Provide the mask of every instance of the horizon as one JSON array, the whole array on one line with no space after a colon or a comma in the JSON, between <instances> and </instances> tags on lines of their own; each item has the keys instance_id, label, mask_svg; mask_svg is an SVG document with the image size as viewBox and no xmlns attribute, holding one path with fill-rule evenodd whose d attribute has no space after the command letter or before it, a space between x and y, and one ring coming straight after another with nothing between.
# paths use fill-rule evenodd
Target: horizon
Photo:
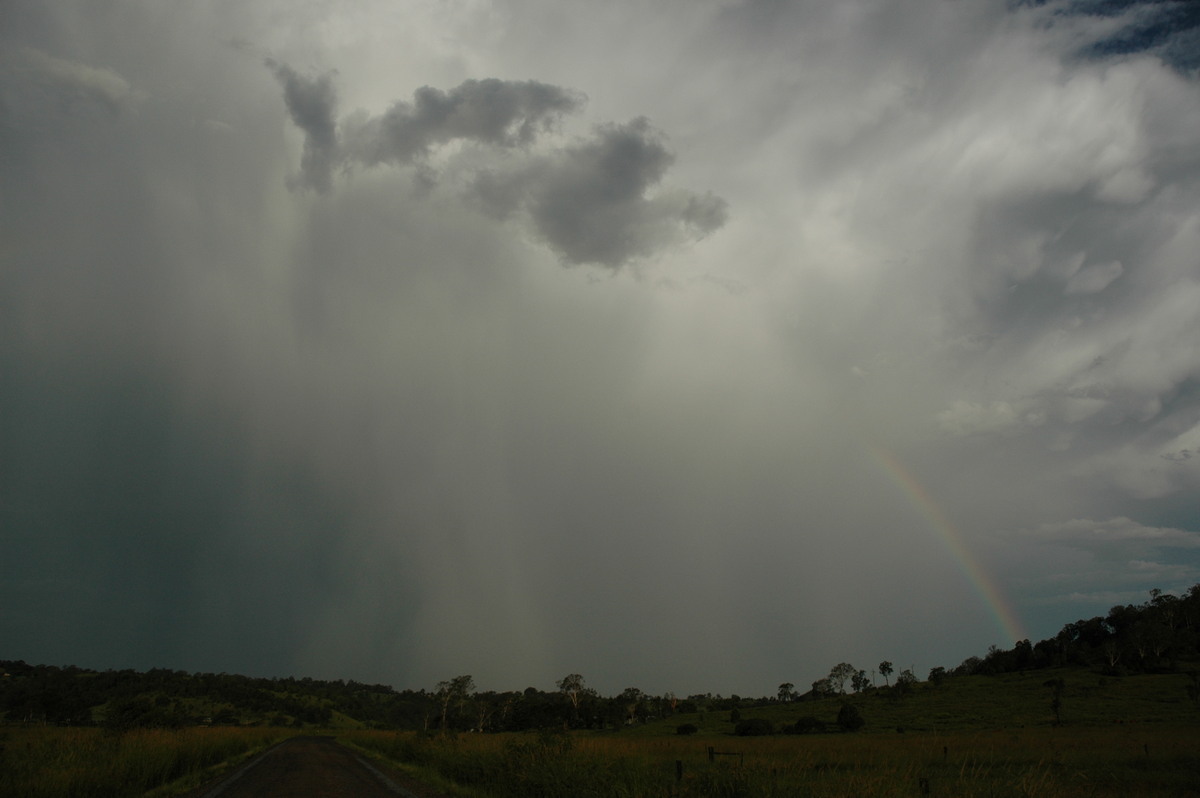
<instances>
[{"instance_id":1,"label":"horizon","mask_svg":"<svg viewBox=\"0 0 1200 798\"><path fill-rule=\"evenodd\" d=\"M433 693L437 691L437 684L431 687L393 684L360 680L352 677L317 677L309 675L285 674L266 675L243 673L229 673L222 671L219 675L230 675L253 679L280 680L293 679L349 683L353 682L369 686L383 686L397 692L409 691ZM889 673L898 676L907 669L920 682L928 681L928 671L936 667L952 673L958 666L966 664L971 659L983 659L990 651L968 655L958 663L929 666L924 678L914 665L905 666L886 660L882 660L868 668L857 668L870 676L872 686L877 686L878 678L882 678L878 672L878 666L886 663L894 669ZM679 698L689 698L693 696L709 696L719 698L774 699L783 683L789 683L786 679L778 685L764 692L718 691L713 690L680 692L671 690L654 690L642 691L651 696L663 696L672 694ZM157 666L134 668L103 668L96 666L82 666L77 663L66 664L32 663L19 659L5 661L22 663L31 667L53 667L63 669L77 668L89 672L97 672L131 670L142 673L152 670L162 669L191 676L212 674L214 672ZM476 685L475 693L519 693L531 688L546 693L558 692L559 688L556 681L554 688L543 688L529 683L524 687L497 688L491 687L483 689ZM583 674L573 674L583 676L582 685L602 697L614 697L630 687L641 689L638 685L629 685L619 690L606 691L597 689ZM831 672L825 672L812 680L793 683L793 687L808 684L808 689L793 690L797 697L801 697L811 691L819 680L829 676ZM1151 599L1138 605L1126 605L1142 607L1154 603L1157 594L1171 595L1181 599L1181 594L1151 589ZM1025 639L1017 642L1028 642L1035 647L1053 637L1040 640ZM1079 618L1063 622L1063 628L1089 619ZM465 675L474 678L469 674L454 674L438 681L443 682ZM1009 651L1013 649L997 647L1002 651Z\"/></svg>"}]
</instances>

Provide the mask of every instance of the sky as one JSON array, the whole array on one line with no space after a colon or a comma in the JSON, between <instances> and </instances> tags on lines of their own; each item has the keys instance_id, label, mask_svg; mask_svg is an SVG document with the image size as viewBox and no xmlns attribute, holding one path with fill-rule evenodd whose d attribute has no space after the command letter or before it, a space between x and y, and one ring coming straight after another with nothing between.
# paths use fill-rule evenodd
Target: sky
<instances>
[{"instance_id":1,"label":"sky","mask_svg":"<svg viewBox=\"0 0 1200 798\"><path fill-rule=\"evenodd\" d=\"M134 0L8 0L0 6L0 657L47 664L343 678L417 689L466 673L484 690L546 689L571 672L598 690L772 695L783 681L807 686L837 663L927 670L1055 634L1066 623L1200 581L1200 13L1191 2L947 0L613 0L255 0L181 4Z\"/></svg>"}]
</instances>

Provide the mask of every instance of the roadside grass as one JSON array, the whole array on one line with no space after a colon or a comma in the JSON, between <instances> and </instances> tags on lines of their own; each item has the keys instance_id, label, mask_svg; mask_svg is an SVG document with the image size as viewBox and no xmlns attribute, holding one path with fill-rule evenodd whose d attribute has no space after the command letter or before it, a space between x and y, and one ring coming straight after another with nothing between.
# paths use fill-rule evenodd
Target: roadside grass
<instances>
[{"instance_id":1,"label":"roadside grass","mask_svg":"<svg viewBox=\"0 0 1200 798\"><path fill-rule=\"evenodd\" d=\"M498 798L547 798L566 795L595 798L728 796L734 798L877 796L892 797L923 796L1073 798L1135 795L1156 798L1200 793L1200 755L1195 744L1195 727L1156 725L1139 727L1052 728L893 735L845 734L735 738L722 735L648 738L623 735L520 733L485 735L431 736L408 732L351 732L346 735L356 746L376 751L392 762L409 763L468 789L457 794ZM708 757L708 747L738 756Z\"/></svg>"},{"instance_id":2,"label":"roadside grass","mask_svg":"<svg viewBox=\"0 0 1200 798\"><path fill-rule=\"evenodd\" d=\"M1187 695L1188 675L1183 673L1112 677L1080 669L955 678L936 686L923 682L904 696L889 690L740 709L740 719L764 718L778 731L806 716L825 722L830 733L737 738L729 710L689 713L613 731L435 735L408 732L345 731L341 739L406 767L418 778L437 778L443 791L468 798L533 798L568 795L584 798L699 798L705 796L752 798L871 796L960 796L964 798L1099 798L1134 795L1157 798L1200 794L1200 747L1196 743L1200 712ZM862 732L837 733L836 715L844 702L855 706L866 721ZM1065 685L1057 725L1047 681L1061 678ZM681 723L698 726L697 734L684 736L675 731ZM709 748L734 756L709 756Z\"/></svg>"},{"instance_id":3,"label":"roadside grass","mask_svg":"<svg viewBox=\"0 0 1200 798\"><path fill-rule=\"evenodd\" d=\"M239 762L294 732L282 729L260 728L237 728L135 729L119 733L97 728L19 727L0 727L0 795L24 798L122 798L147 795L161 796L190 789L216 773L209 769L231 762Z\"/></svg>"}]
</instances>

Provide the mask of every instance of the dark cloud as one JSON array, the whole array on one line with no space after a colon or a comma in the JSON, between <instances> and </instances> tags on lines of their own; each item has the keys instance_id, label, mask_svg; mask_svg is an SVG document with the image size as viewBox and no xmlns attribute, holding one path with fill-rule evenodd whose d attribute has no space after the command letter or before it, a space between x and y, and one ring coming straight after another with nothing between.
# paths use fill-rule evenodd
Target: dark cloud
<instances>
[{"instance_id":1,"label":"dark cloud","mask_svg":"<svg viewBox=\"0 0 1200 798\"><path fill-rule=\"evenodd\" d=\"M674 159L659 135L643 117L624 124L599 127L592 139L563 151L543 169L536 169L529 185L526 204L535 230L569 263L596 263L615 268L634 257L647 256L676 236L679 225L687 222L707 234L725 222L725 206L720 198L668 193L650 199L646 192L659 184Z\"/></svg>"},{"instance_id":2,"label":"dark cloud","mask_svg":"<svg viewBox=\"0 0 1200 798\"><path fill-rule=\"evenodd\" d=\"M416 90L413 102L397 102L381 116L372 117L360 110L342 121L340 141L336 116L337 98L332 72L309 78L288 66L269 59L266 63L284 88L284 99L291 119L305 134L300 181L303 186L323 192L329 191L333 166L339 161L368 167L381 164L407 165L427 157L432 148L460 139L500 147L514 147L531 144L539 133L550 129L563 114L576 110L582 103L582 97L567 90L535 81L468 80L447 92L427 86Z\"/></svg>"},{"instance_id":3,"label":"dark cloud","mask_svg":"<svg viewBox=\"0 0 1200 798\"><path fill-rule=\"evenodd\" d=\"M354 115L345 122L347 157L366 166L384 163L403 166L427 155L432 147L460 139L502 147L515 147L532 143L539 132L548 131L562 115L576 110L584 103L581 96L566 89L535 81L514 82L491 78L482 80L468 80L447 92L426 85L415 92L413 103L399 101L380 117Z\"/></svg>"},{"instance_id":4,"label":"dark cloud","mask_svg":"<svg viewBox=\"0 0 1200 798\"><path fill-rule=\"evenodd\" d=\"M523 210L534 233L570 264L594 263L615 269L633 258L644 257L686 236L701 237L724 225L727 215L727 202L711 193L701 195L675 190L648 197L648 192L659 185L674 161L662 134L641 116L625 124L599 125L590 137L551 154L531 154L502 169L475 168L468 197L487 214L502 221ZM305 132L302 184L323 192L329 190L332 165L338 160L366 167L421 165L435 147L459 140L505 149L529 146L564 115L581 107L583 96L566 89L534 81L468 80L448 92L425 86L416 91L413 102L396 102L383 116L371 117L362 111L348 116L338 127L334 119L336 99L330 75L306 79L288 67L268 62L284 87L290 118ZM434 181L429 170L423 167L418 176L428 187Z\"/></svg>"},{"instance_id":5,"label":"dark cloud","mask_svg":"<svg viewBox=\"0 0 1200 798\"><path fill-rule=\"evenodd\" d=\"M331 184L331 173L337 154L336 119L336 93L331 74L327 73L313 78L302 76L286 65L268 60L268 64L284 88L284 98L291 119L306 134L301 167L301 183L320 192L328 191Z\"/></svg>"},{"instance_id":6,"label":"dark cloud","mask_svg":"<svg viewBox=\"0 0 1200 798\"><path fill-rule=\"evenodd\" d=\"M674 159L657 130L643 117L622 125L598 126L592 137L521 168L517 173L500 176L493 172L483 172L473 185L476 198L488 212L505 219L518 207L527 212L534 231L569 264L595 263L615 269L632 258L646 256L681 237L683 228L700 237L725 224L726 202L713 194L699 195L675 190L651 197L646 194L660 183Z\"/></svg>"}]
</instances>

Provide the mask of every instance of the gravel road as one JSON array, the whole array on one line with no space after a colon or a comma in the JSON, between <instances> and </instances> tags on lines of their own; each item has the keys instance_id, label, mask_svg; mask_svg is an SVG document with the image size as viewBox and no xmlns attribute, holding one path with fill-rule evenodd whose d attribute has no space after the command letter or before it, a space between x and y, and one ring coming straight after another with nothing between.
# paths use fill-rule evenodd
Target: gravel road
<instances>
[{"instance_id":1,"label":"gravel road","mask_svg":"<svg viewBox=\"0 0 1200 798\"><path fill-rule=\"evenodd\" d=\"M296 737L280 743L219 780L189 793L185 798L398 798L446 798L441 794L414 782L396 771L340 745L331 737Z\"/></svg>"}]
</instances>

